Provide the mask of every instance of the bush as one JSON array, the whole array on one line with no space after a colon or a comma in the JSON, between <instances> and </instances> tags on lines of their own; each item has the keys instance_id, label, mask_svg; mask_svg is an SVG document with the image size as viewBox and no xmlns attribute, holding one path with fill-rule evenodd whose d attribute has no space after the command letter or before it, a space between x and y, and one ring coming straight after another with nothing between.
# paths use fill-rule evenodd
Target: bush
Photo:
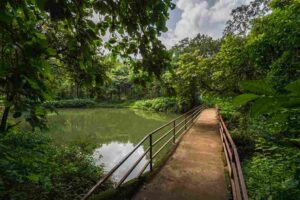
<instances>
[{"instance_id":1,"label":"bush","mask_svg":"<svg viewBox=\"0 0 300 200\"><path fill-rule=\"evenodd\" d=\"M91 158L83 153L76 147L57 147L52 144L50 139L43 135L38 133L13 131L0 135L0 199L28 199L32 200L39 199L78 199L90 189L102 175L102 168L95 166Z\"/></svg>"},{"instance_id":2,"label":"bush","mask_svg":"<svg viewBox=\"0 0 300 200\"><path fill-rule=\"evenodd\" d=\"M179 112L175 97L159 97L159 98L144 100L139 100L133 103L132 107L134 108L147 110L163 112Z\"/></svg>"},{"instance_id":3,"label":"bush","mask_svg":"<svg viewBox=\"0 0 300 200\"><path fill-rule=\"evenodd\" d=\"M248 158L252 156L255 150L255 138L249 134L237 129L233 129L235 130L231 130L230 133L235 144L236 144L239 156L241 161L243 162L243 160Z\"/></svg>"},{"instance_id":4,"label":"bush","mask_svg":"<svg viewBox=\"0 0 300 200\"><path fill-rule=\"evenodd\" d=\"M244 164L244 169L247 187L251 199L282 199L295 200L299 198L300 194L300 167L300 156L299 149L279 145L273 142L268 141L262 138L258 138L256 146L256 152L254 156L246 162Z\"/></svg>"},{"instance_id":5,"label":"bush","mask_svg":"<svg viewBox=\"0 0 300 200\"><path fill-rule=\"evenodd\" d=\"M66 100L62 100L48 101L43 104L44 107L49 108L79 108L90 107L96 105L96 102L94 100L88 99L70 99Z\"/></svg>"},{"instance_id":6,"label":"bush","mask_svg":"<svg viewBox=\"0 0 300 200\"><path fill-rule=\"evenodd\" d=\"M287 132L281 132L278 123L268 123L266 116L262 116L258 118L252 118L248 116L247 107L245 107L238 109L232 105L232 99L228 98L204 95L202 97L202 103L210 107L217 105L221 109L221 113L236 145L241 159L247 187L250 199L287 199L292 200L297 199L300 195L299 186L300 188L300 156L298 148L285 141Z\"/></svg>"}]
</instances>

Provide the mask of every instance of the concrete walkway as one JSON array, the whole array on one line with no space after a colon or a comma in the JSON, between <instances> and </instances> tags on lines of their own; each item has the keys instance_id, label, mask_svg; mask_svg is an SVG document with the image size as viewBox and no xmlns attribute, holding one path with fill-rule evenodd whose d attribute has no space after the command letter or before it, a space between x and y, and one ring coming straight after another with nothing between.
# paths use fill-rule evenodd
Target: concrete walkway
<instances>
[{"instance_id":1,"label":"concrete walkway","mask_svg":"<svg viewBox=\"0 0 300 200\"><path fill-rule=\"evenodd\" d=\"M228 193L224 173L225 169L222 157L222 145L220 136L218 130L218 123L215 109L205 109L200 115L194 125L184 136L175 152L169 159L165 165L151 181L141 188L141 190L132 198L135 200L223 200L228 199Z\"/></svg>"}]
</instances>

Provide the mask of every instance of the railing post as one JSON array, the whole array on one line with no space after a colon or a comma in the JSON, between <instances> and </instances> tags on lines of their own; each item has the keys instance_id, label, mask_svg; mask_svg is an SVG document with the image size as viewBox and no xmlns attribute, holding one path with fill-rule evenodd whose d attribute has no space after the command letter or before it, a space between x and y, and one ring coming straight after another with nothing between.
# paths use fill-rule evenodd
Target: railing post
<instances>
[{"instance_id":1,"label":"railing post","mask_svg":"<svg viewBox=\"0 0 300 200\"><path fill-rule=\"evenodd\" d=\"M150 158L150 171L153 171L153 159L152 144L152 134L149 135L149 139L150 145L149 143L150 147L150 152L149 150Z\"/></svg>"},{"instance_id":2,"label":"railing post","mask_svg":"<svg viewBox=\"0 0 300 200\"><path fill-rule=\"evenodd\" d=\"M176 138L176 134L175 136L176 130L176 120L174 120L173 123L173 142L175 145Z\"/></svg>"}]
</instances>

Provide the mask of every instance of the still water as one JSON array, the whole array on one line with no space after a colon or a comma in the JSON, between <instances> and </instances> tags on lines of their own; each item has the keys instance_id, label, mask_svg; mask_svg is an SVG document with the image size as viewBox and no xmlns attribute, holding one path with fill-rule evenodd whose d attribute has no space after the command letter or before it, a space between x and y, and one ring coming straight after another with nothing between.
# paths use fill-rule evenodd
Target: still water
<instances>
[{"instance_id":1,"label":"still water","mask_svg":"<svg viewBox=\"0 0 300 200\"><path fill-rule=\"evenodd\" d=\"M71 144L87 146L92 150L92 156L94 159L96 164L103 166L105 171L109 171L113 167L129 152L133 149L135 145L146 135L150 132L155 129L176 117L178 115L167 113L157 113L139 110L112 108L93 108L89 109L60 109L57 114L53 114L49 116L49 132L54 141L58 145ZM116 172L112 178L116 181L121 179L122 177L132 165L145 151L147 144L137 149L137 150ZM130 175L127 180L135 177L148 160L148 156L145 156L138 166Z\"/></svg>"}]
</instances>

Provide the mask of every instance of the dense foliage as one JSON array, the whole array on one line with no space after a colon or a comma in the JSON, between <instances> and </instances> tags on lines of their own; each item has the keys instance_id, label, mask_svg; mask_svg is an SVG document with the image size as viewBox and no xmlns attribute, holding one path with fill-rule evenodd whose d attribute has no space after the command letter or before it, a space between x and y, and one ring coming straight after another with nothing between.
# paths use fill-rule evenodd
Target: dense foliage
<instances>
[{"instance_id":1,"label":"dense foliage","mask_svg":"<svg viewBox=\"0 0 300 200\"><path fill-rule=\"evenodd\" d=\"M107 64L101 55L105 49L111 51L113 55L123 56L129 60L139 54L144 59L137 61L136 67L158 75L165 66L169 59L164 47L157 38L160 33L167 30L166 23L168 16L168 9L174 7L170 0L164 1L129 1L125 0L119 1L98 1L94 0L82 1L75 0L69 1L59 0L41 1L37 0L13 1L3 0L0 4L0 47L1 51L0 62L1 68L0 72L1 94L4 98L4 110L0 126L0 131L5 132L9 127L7 123L8 116L11 111L16 118L25 115L26 120L33 126L42 126L46 115L40 104L51 97L52 85L60 85L63 80L62 75L74 84L78 96L80 87L88 86L92 88L101 85L104 81ZM106 42L103 38L107 35L111 36Z\"/></svg>"},{"instance_id":2,"label":"dense foliage","mask_svg":"<svg viewBox=\"0 0 300 200\"><path fill-rule=\"evenodd\" d=\"M300 139L299 134L300 90L300 0L253 0L250 4L241 6L231 11L232 19L227 22L223 38L217 39L199 33L193 38L186 38L167 51L158 38L160 33L166 31L165 23L168 17L168 10L174 6L170 0L75 1L52 0L48 1L0 1L0 92L3 105L0 129L0 159L1 170L0 185L1 197L17 198L26 194L26 199L39 199L54 196L58 198L72 199L83 193L92 183L102 170L94 167L90 160L76 148L56 148L41 134L12 131L17 124L7 121L11 117L27 120L33 127L45 127L46 108L73 107L85 107L99 105L98 101L113 102L120 102L124 105L148 110L184 112L199 104L210 106L218 105L238 147L250 199L297 199L300 195ZM62 190L74 191L74 187L78 193L66 193L66 196L59 196ZM71 187L67 186L68 178L72 180ZM26 152L22 157L20 152Z\"/></svg>"},{"instance_id":3,"label":"dense foliage","mask_svg":"<svg viewBox=\"0 0 300 200\"><path fill-rule=\"evenodd\" d=\"M272 1L254 1L249 5L241 6L233 11L233 21L228 21L224 36L220 42L220 47L212 56L206 57L197 53L193 44L186 40L182 42L185 49L191 49L191 51L182 51L175 60L179 64L175 71L183 81L179 83L180 91L189 91L185 93L176 93L191 104L194 100L189 96L200 95L200 102L210 106L218 104L237 145L244 171L250 199L298 199L300 192L300 156L299 152L300 144L299 125L300 100L299 93L300 39L299 35L300 19L300 2L296 0L284 1L274 0ZM198 49L202 49L201 44Z\"/></svg>"},{"instance_id":4,"label":"dense foliage","mask_svg":"<svg viewBox=\"0 0 300 200\"><path fill-rule=\"evenodd\" d=\"M141 100L135 101L131 107L134 108L148 110L152 111L167 112L178 112L179 110L176 102L176 98L172 97L161 97L153 99Z\"/></svg>"},{"instance_id":5,"label":"dense foliage","mask_svg":"<svg viewBox=\"0 0 300 200\"><path fill-rule=\"evenodd\" d=\"M77 147L57 147L52 144L50 139L42 134L27 132L15 131L10 132L5 135L1 134L0 139L0 196L1 199L79 199L89 188L93 186L102 174L101 168L95 166L89 156Z\"/></svg>"},{"instance_id":6,"label":"dense foliage","mask_svg":"<svg viewBox=\"0 0 300 200\"><path fill-rule=\"evenodd\" d=\"M101 167L96 167L91 159L76 148L56 147L35 128L45 129L46 125L47 108L60 107L82 107L94 105L94 100L68 100L49 102L53 99L64 99L70 97L86 97L95 99L101 96L102 90L110 75L115 72L111 69L117 59L132 64L132 69L145 73L158 76L164 68L168 66L170 59L166 49L157 38L161 33L167 31L166 24L168 17L168 11L175 6L170 0L122 0L118 1L104 0L69 0L23 0L19 1L1 0L0 5L0 94L1 101L0 144L0 199L79 199L102 175ZM27 121L35 131L31 132L18 131L13 128L23 120Z\"/></svg>"},{"instance_id":7,"label":"dense foliage","mask_svg":"<svg viewBox=\"0 0 300 200\"><path fill-rule=\"evenodd\" d=\"M96 102L90 99L69 99L65 100L62 100L48 101L44 103L43 102L43 107L50 108L77 108L90 107L96 105Z\"/></svg>"}]
</instances>

